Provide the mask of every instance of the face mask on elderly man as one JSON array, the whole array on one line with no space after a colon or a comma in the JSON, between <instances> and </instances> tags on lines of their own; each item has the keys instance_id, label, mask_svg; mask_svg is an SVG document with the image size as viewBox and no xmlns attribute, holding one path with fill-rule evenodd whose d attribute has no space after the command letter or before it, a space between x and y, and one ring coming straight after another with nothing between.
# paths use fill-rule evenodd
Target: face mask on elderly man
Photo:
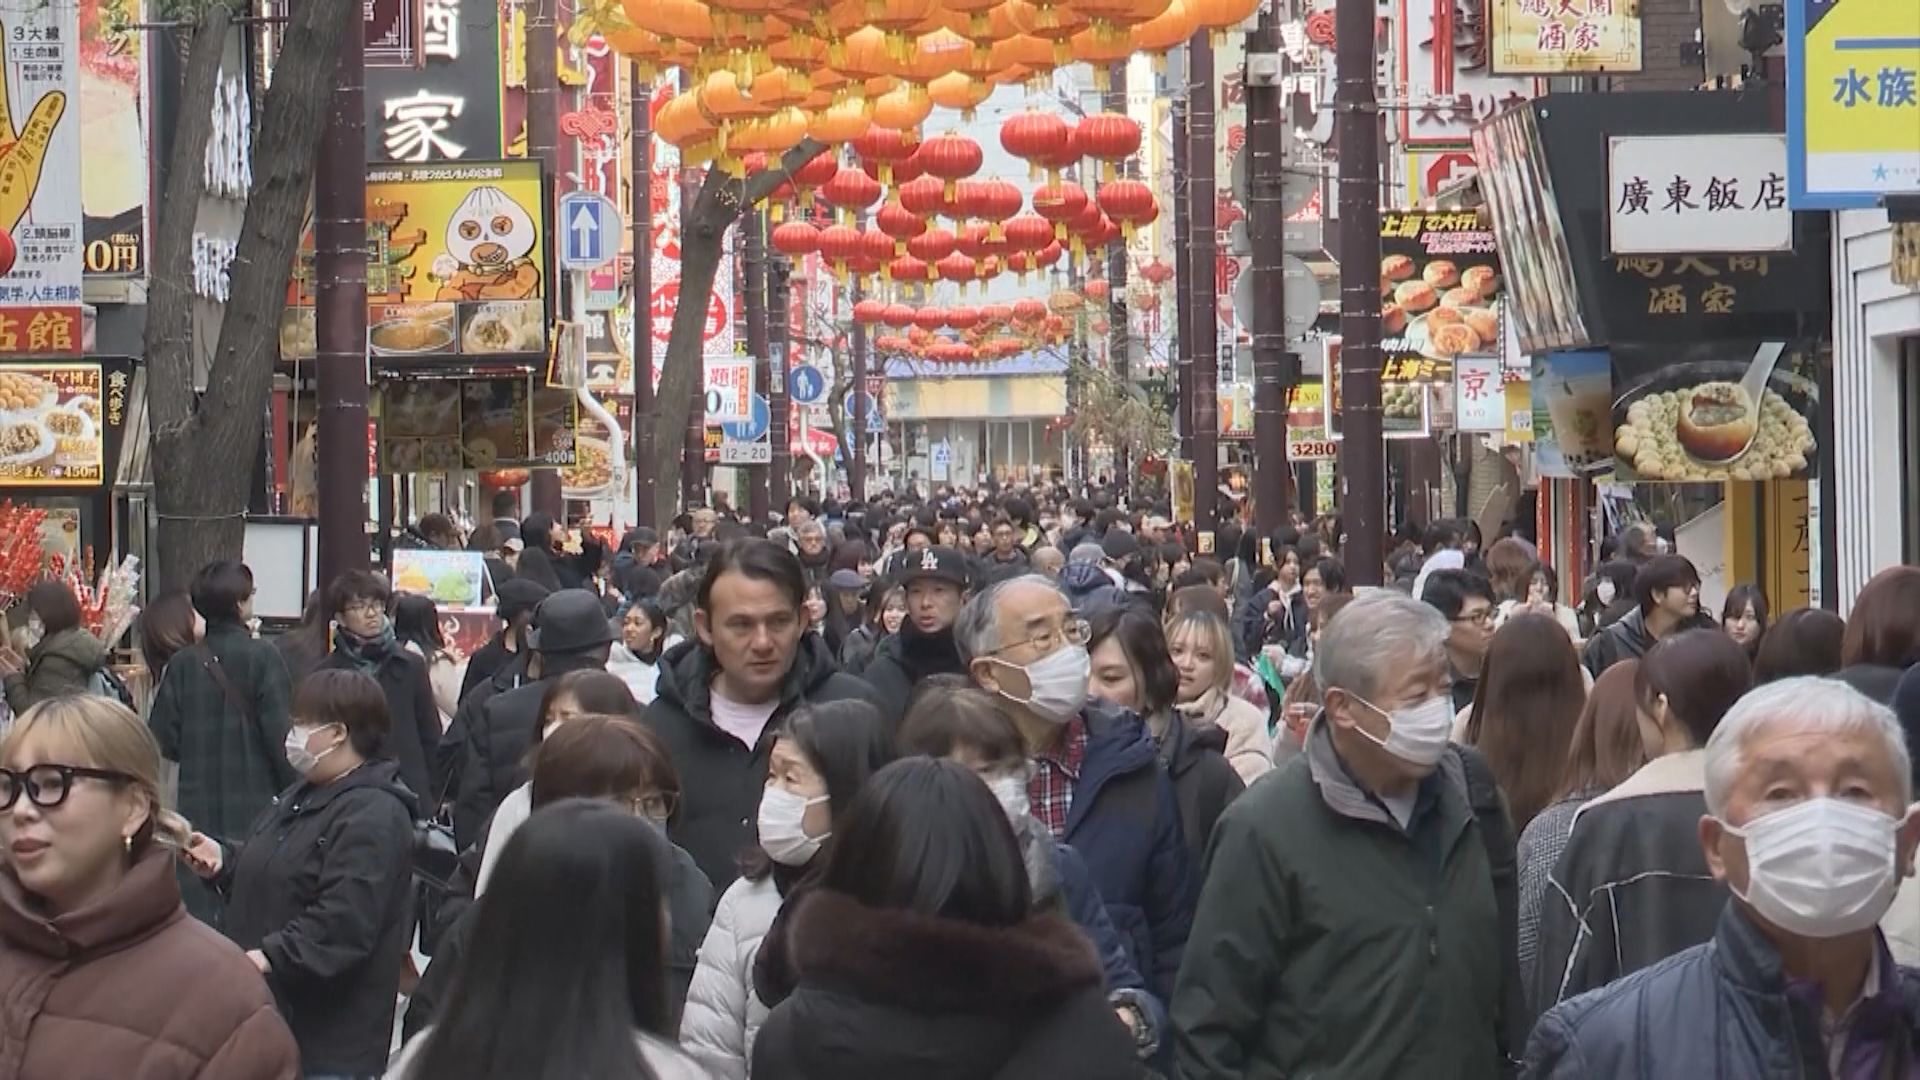
<instances>
[{"instance_id":1,"label":"face mask on elderly man","mask_svg":"<svg viewBox=\"0 0 1920 1080\"><path fill-rule=\"evenodd\" d=\"M1803 937L1828 938L1856 932L1875 925L1890 907L1898 888L1896 832L1902 823L1873 807L1839 799L1822 797L1807 800L1751 820L1745 827L1724 826L1727 832L1745 841L1750 881L1741 897L1771 924Z\"/></svg>"}]
</instances>

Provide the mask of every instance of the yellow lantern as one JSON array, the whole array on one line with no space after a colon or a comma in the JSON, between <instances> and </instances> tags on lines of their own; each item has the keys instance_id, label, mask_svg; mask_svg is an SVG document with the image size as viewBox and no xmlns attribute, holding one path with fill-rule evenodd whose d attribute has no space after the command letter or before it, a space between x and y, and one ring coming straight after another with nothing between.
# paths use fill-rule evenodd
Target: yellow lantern
<instances>
[{"instance_id":1,"label":"yellow lantern","mask_svg":"<svg viewBox=\"0 0 1920 1080\"><path fill-rule=\"evenodd\" d=\"M993 84L983 79L977 79L964 72L954 72L934 80L927 85L928 94L934 104L959 111L969 119L976 108L990 97L994 88Z\"/></svg>"},{"instance_id":2,"label":"yellow lantern","mask_svg":"<svg viewBox=\"0 0 1920 1080\"><path fill-rule=\"evenodd\" d=\"M815 140L831 145L848 142L864 134L872 122L869 107L864 101L848 100L815 112L806 133Z\"/></svg>"},{"instance_id":3,"label":"yellow lantern","mask_svg":"<svg viewBox=\"0 0 1920 1080\"><path fill-rule=\"evenodd\" d=\"M904 132L913 130L929 116L934 104L926 88L912 84L902 84L872 100L871 120L880 126Z\"/></svg>"},{"instance_id":4,"label":"yellow lantern","mask_svg":"<svg viewBox=\"0 0 1920 1080\"><path fill-rule=\"evenodd\" d=\"M1199 20L1193 9L1193 0L1172 0L1161 15L1134 26L1130 35L1136 51L1154 54L1156 62L1163 63L1167 52L1191 39L1200 28Z\"/></svg>"}]
</instances>

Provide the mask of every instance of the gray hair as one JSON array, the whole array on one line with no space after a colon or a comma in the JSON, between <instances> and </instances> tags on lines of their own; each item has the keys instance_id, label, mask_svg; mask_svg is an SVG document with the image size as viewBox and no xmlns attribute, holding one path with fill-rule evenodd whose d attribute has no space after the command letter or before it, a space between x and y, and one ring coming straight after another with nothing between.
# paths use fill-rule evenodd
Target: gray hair
<instances>
[{"instance_id":1,"label":"gray hair","mask_svg":"<svg viewBox=\"0 0 1920 1080\"><path fill-rule=\"evenodd\" d=\"M1092 564L1097 565L1103 561L1105 557L1103 546L1096 542L1084 542L1075 546L1070 553L1069 562L1075 564Z\"/></svg>"},{"instance_id":2,"label":"gray hair","mask_svg":"<svg viewBox=\"0 0 1920 1080\"><path fill-rule=\"evenodd\" d=\"M1340 610L1322 629L1314 657L1314 679L1322 693L1333 687L1371 699L1390 672L1412 666L1443 662L1450 627L1445 616L1431 606L1394 591L1381 589L1364 593Z\"/></svg>"},{"instance_id":3,"label":"gray hair","mask_svg":"<svg viewBox=\"0 0 1920 1080\"><path fill-rule=\"evenodd\" d=\"M1804 676L1776 681L1750 691L1732 706L1710 736L1705 747L1705 798L1709 814L1720 816L1745 761L1744 749L1753 737L1778 727L1830 736L1865 732L1879 735L1898 777L1902 806L1913 801L1911 761L1905 735L1893 711L1838 679Z\"/></svg>"},{"instance_id":4,"label":"gray hair","mask_svg":"<svg viewBox=\"0 0 1920 1080\"><path fill-rule=\"evenodd\" d=\"M824 538L827 534L827 528L817 519L810 519L801 523L793 529L796 539L811 536L815 536Z\"/></svg>"},{"instance_id":5,"label":"gray hair","mask_svg":"<svg viewBox=\"0 0 1920 1080\"><path fill-rule=\"evenodd\" d=\"M1071 606L1070 596L1053 579L1043 574L1031 573L998 582L975 594L966 602L955 623L953 632L962 666L969 666L974 659L991 654L1001 647L998 605L1000 598L1010 589L1024 585L1042 587L1059 596Z\"/></svg>"}]
</instances>

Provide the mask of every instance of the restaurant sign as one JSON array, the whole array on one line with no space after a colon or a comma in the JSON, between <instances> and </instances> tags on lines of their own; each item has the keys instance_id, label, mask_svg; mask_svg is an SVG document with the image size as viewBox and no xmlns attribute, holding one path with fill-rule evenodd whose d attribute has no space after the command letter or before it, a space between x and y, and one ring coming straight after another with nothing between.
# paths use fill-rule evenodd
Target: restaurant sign
<instances>
[{"instance_id":1,"label":"restaurant sign","mask_svg":"<svg viewBox=\"0 0 1920 1080\"><path fill-rule=\"evenodd\" d=\"M93 487L108 481L108 461L117 454L127 419L131 362L120 360L37 364L8 364L0 368L0 487Z\"/></svg>"},{"instance_id":2,"label":"restaurant sign","mask_svg":"<svg viewBox=\"0 0 1920 1080\"><path fill-rule=\"evenodd\" d=\"M1491 0L1492 44L1490 55L1492 72L1499 75L1552 75L1639 72L1642 68L1642 29L1638 0Z\"/></svg>"},{"instance_id":3,"label":"restaurant sign","mask_svg":"<svg viewBox=\"0 0 1920 1080\"><path fill-rule=\"evenodd\" d=\"M1667 136L1615 136L1608 139L1608 250L1613 255L1651 255L1677 253L1781 253L1793 250L1793 217L1787 206L1785 137L1777 133Z\"/></svg>"},{"instance_id":4,"label":"restaurant sign","mask_svg":"<svg viewBox=\"0 0 1920 1080\"><path fill-rule=\"evenodd\" d=\"M0 141L5 148L5 168L0 170L0 229L11 236L18 256L0 282L0 355L51 356L79 354L83 349L82 294L84 232L80 151L79 13L76 0L44 0L9 11L5 21L4 69L0 71Z\"/></svg>"}]
</instances>

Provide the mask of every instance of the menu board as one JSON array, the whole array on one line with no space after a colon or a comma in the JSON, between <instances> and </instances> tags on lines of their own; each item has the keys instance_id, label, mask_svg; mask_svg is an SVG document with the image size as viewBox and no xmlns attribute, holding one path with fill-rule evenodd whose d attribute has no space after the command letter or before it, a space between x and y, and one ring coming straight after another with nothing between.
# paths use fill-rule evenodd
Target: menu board
<instances>
[{"instance_id":1,"label":"menu board","mask_svg":"<svg viewBox=\"0 0 1920 1080\"><path fill-rule=\"evenodd\" d=\"M1701 482L1804 478L1813 474L1819 458L1812 427L1819 410L1819 352L1804 343L1719 339L1683 344L1616 343L1611 349L1611 423L1602 434L1618 481ZM1742 383L1755 363L1774 362L1764 389L1752 401Z\"/></svg>"},{"instance_id":2,"label":"menu board","mask_svg":"<svg viewBox=\"0 0 1920 1080\"><path fill-rule=\"evenodd\" d=\"M1494 357L1500 356L1503 281L1493 230L1473 212L1392 211L1381 217L1382 386L1428 383L1453 384L1453 359L1463 356Z\"/></svg>"},{"instance_id":3,"label":"menu board","mask_svg":"<svg viewBox=\"0 0 1920 1080\"><path fill-rule=\"evenodd\" d=\"M544 387L530 388L527 379L390 380L382 388L381 471L396 473L443 472L472 469L574 465L577 424L576 403L570 390Z\"/></svg>"},{"instance_id":4,"label":"menu board","mask_svg":"<svg viewBox=\"0 0 1920 1080\"><path fill-rule=\"evenodd\" d=\"M1288 461L1336 460L1338 454L1338 443L1330 437L1326 424L1327 417L1324 387L1320 381L1300 381L1290 390L1286 420Z\"/></svg>"},{"instance_id":5,"label":"menu board","mask_svg":"<svg viewBox=\"0 0 1920 1080\"><path fill-rule=\"evenodd\" d=\"M99 485L105 481L105 429L102 367L99 363L8 364L0 372L0 487L39 487Z\"/></svg>"},{"instance_id":6,"label":"menu board","mask_svg":"<svg viewBox=\"0 0 1920 1080\"><path fill-rule=\"evenodd\" d=\"M588 410L580 409L575 443L576 457L574 465L560 470L564 496L573 499L592 499L607 494L611 489L614 477L613 442L604 424ZM633 430L633 398L629 395L612 395L595 393L595 397L621 427L623 434Z\"/></svg>"},{"instance_id":7,"label":"menu board","mask_svg":"<svg viewBox=\"0 0 1920 1080\"><path fill-rule=\"evenodd\" d=\"M482 604L485 573L484 554L477 552L410 549L398 549L393 552L393 585L396 590L430 597L438 604L473 607Z\"/></svg>"}]
</instances>

